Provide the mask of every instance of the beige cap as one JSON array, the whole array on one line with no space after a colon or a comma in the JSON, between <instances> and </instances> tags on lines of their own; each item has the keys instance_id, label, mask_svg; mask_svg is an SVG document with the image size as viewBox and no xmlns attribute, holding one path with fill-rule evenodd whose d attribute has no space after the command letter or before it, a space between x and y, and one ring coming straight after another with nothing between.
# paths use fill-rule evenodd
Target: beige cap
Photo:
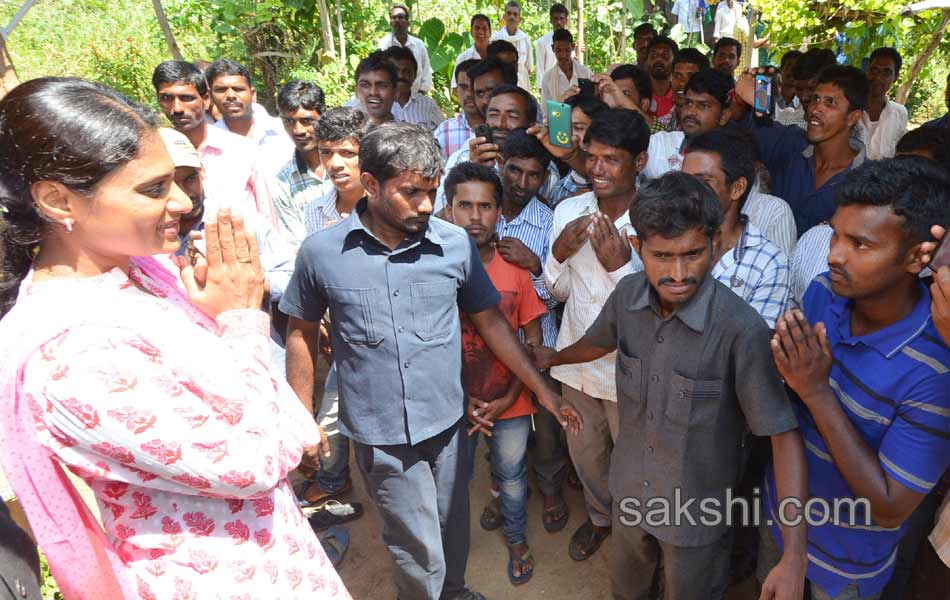
<instances>
[{"instance_id":1,"label":"beige cap","mask_svg":"<svg viewBox=\"0 0 950 600\"><path fill-rule=\"evenodd\" d=\"M191 167L200 169L201 165L197 151L186 136L182 133L172 128L159 128L159 133L163 140L175 167Z\"/></svg>"}]
</instances>

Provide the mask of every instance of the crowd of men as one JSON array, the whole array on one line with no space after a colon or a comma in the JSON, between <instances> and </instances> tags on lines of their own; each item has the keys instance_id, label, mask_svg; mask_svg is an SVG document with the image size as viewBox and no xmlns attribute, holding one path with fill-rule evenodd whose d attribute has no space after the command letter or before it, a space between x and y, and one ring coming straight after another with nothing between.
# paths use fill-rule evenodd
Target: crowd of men
<instances>
[{"instance_id":1,"label":"crowd of men","mask_svg":"<svg viewBox=\"0 0 950 600\"><path fill-rule=\"evenodd\" d=\"M490 444L491 482L479 524L504 531L512 585L527 583L536 568L527 538L527 472L534 471L547 533L563 530L569 518L565 482L576 473L588 513L566 549L572 560L585 561L611 536L610 565L614 598L719 598L745 562L754 566L766 597L791 598L902 598L915 557L940 514L950 459L950 273L927 268L935 226L950 223L950 128L947 115L909 132L907 109L888 98L903 65L894 48L876 48L864 69L839 64L830 50L789 51L775 67L737 73L743 45L732 36L736 15L716 16L717 41L710 56L678 45L646 23L633 32L637 61L596 73L578 60L565 6L551 5L551 31L534 42L519 27L522 7L511 1L498 32L485 14L471 17L472 46L457 58L451 84L460 112L448 119L431 97L433 73L424 43L411 35L410 9L394 4L389 13L391 30L355 69L353 100L328 108L318 82L290 81L279 90L276 118L260 106L249 70L226 58L205 65L172 60L156 67L153 81L161 111L198 151L202 184L193 193L192 230L219 206L241 207L258 235L270 292L275 359L329 438L315 476L299 489L301 501L316 506L351 491L350 446L383 522L400 599L483 599L464 584L469 545L469 487L480 434ZM742 527L702 521L701 500L725 507L733 494L759 500L769 521ZM792 524L806 512L784 499L869 499L816 524ZM635 518L634 508L676 496L696 500L675 524ZM568 148L550 142L544 110L549 100L569 104L572 141ZM775 110L755 110L755 74L772 79ZM332 365L321 396L315 367L322 356ZM334 503L330 521L353 517Z\"/></svg>"}]
</instances>

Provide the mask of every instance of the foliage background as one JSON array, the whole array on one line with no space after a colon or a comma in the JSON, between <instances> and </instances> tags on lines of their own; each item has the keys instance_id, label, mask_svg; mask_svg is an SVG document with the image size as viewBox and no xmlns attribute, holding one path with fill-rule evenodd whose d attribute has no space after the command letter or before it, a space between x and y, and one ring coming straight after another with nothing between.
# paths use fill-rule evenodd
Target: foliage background
<instances>
[{"instance_id":1,"label":"foliage background","mask_svg":"<svg viewBox=\"0 0 950 600\"><path fill-rule=\"evenodd\" d=\"M378 0L164 0L163 4L183 55L190 60L228 56L247 64L254 73L261 101L270 107L279 84L298 77L316 81L325 89L330 105L341 104L352 96L352 73L359 58L375 49L378 38L388 29L387 12L389 2ZM11 36L8 47L21 80L44 75L76 75L102 81L145 103L155 104L150 78L154 65L170 57L150 3L143 0L39 0ZM936 10L914 18L899 16L900 3L889 0L845 0L838 2L803 0L753 0L770 30L770 40L778 53L791 48L834 44L838 32L848 36L839 47L850 63L858 65L872 47L895 44L905 56L906 67L927 42L941 14ZM471 43L468 28L470 15L480 11L491 18L495 28L501 27L504 0L417 0L408 2L413 12L413 34L426 41L435 72L435 98L444 109L453 110L448 84L455 55ZM596 70L622 60L623 15L627 15L627 60L633 58L632 27L646 18L667 30L667 19L660 9L644 15L642 0L587 0L586 63ZM943 89L950 57L950 39L946 36L910 94L908 106L916 122L943 112ZM547 31L549 0L523 2L523 30L534 39ZM0 22L6 23L19 7L21 0L0 0ZM332 46L321 24L320 7L326 5ZM344 29L346 60L340 60L339 23ZM675 27L673 37L683 37Z\"/></svg>"}]
</instances>

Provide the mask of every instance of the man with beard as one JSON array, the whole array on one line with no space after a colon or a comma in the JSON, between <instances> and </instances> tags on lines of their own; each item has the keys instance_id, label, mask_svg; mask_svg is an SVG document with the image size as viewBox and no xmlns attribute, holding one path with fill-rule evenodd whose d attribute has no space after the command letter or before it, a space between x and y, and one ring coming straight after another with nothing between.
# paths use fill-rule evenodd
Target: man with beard
<instances>
[{"instance_id":1,"label":"man with beard","mask_svg":"<svg viewBox=\"0 0 950 600\"><path fill-rule=\"evenodd\" d=\"M484 431L491 453L492 488L497 497L490 502L493 529L503 526L508 552L508 576L513 586L525 583L533 576L534 564L526 539L527 521L527 480L526 453L533 417L538 412L522 382L491 352L465 313L461 316L463 353L462 377L466 400L466 415L470 424L465 471L473 471L479 431ZM513 329L522 332L525 343L534 346L541 343L540 317L549 313L536 294L531 274L524 268L509 261L496 243L496 228L501 211L502 187L493 169L466 161L456 167L446 181L448 220L465 229L475 244L489 277L501 296L499 309ZM539 182L543 170L537 172ZM481 520L485 527L485 513Z\"/></svg>"},{"instance_id":2,"label":"man with beard","mask_svg":"<svg viewBox=\"0 0 950 600\"><path fill-rule=\"evenodd\" d=\"M896 151L897 144L906 131L908 122L908 113L904 106L888 99L888 93L898 79L902 63L901 55L895 48L883 47L874 50L871 54L866 71L870 90L867 107L862 118L862 124L867 133L865 142L868 158L874 160L893 157Z\"/></svg>"},{"instance_id":3,"label":"man with beard","mask_svg":"<svg viewBox=\"0 0 950 600\"><path fill-rule=\"evenodd\" d=\"M390 7L389 14L389 20L392 31L379 40L378 45L379 50L384 51L394 47L398 47L410 50L414 57L417 64L417 72L411 84L411 90L413 94L419 93L426 94L433 89L432 70L427 49L424 43L418 38L408 34L411 20L411 13L405 5L395 4Z\"/></svg>"},{"instance_id":4,"label":"man with beard","mask_svg":"<svg viewBox=\"0 0 950 600\"><path fill-rule=\"evenodd\" d=\"M796 126L775 124L768 115L750 120L762 151L762 161L770 174L773 193L787 202L794 212L799 237L811 227L829 219L835 210L834 198L835 190L848 171L865 161L865 153L862 143L855 149L851 144L851 133L861 120L869 92L868 82L864 73L855 67L835 65L824 69L818 77L814 95L806 110L808 125L806 132ZM775 74L774 67L749 70L741 76L735 94L740 116L753 104L755 72Z\"/></svg>"},{"instance_id":5,"label":"man with beard","mask_svg":"<svg viewBox=\"0 0 950 600\"><path fill-rule=\"evenodd\" d=\"M937 127L950 128L950 112L943 116L928 122L923 126L930 127ZM948 75L945 91L945 102L949 112L950 111L950 75Z\"/></svg>"},{"instance_id":6,"label":"man with beard","mask_svg":"<svg viewBox=\"0 0 950 600\"><path fill-rule=\"evenodd\" d=\"M741 58L742 46L739 41L731 37L721 37L715 44L713 51L712 66L732 78L735 78L735 72Z\"/></svg>"},{"instance_id":7,"label":"man with beard","mask_svg":"<svg viewBox=\"0 0 950 600\"><path fill-rule=\"evenodd\" d=\"M624 276L642 269L640 259L633 253L628 240L631 231L628 209L636 194L637 176L645 165L650 134L646 122L638 112L621 109L606 109L597 114L586 133L584 141L587 150L586 171L592 186L591 192L562 201L556 208L550 239L551 249L543 269L548 287L555 299L566 302L556 348L564 348L576 342L594 321L613 289ZM568 438L569 452L584 487L587 519L573 534L568 548L570 556L577 561L585 560L595 553L610 533L612 500L608 485L609 456L618 435L617 401L614 356L610 355L587 363L553 368L550 375L562 384L563 397L582 415L586 426L580 436Z\"/></svg>"},{"instance_id":8,"label":"man with beard","mask_svg":"<svg viewBox=\"0 0 950 600\"><path fill-rule=\"evenodd\" d=\"M471 161L498 169L502 158L501 151L508 132L517 129L524 129L537 121L537 104L533 96L521 87L505 84L493 89L489 97L485 108L486 124L491 128L491 140L481 137L474 137L469 140L467 146L458 150L446 161L444 171L447 176L455 165L461 162ZM548 165L546 178L539 194L546 203L561 177L554 162ZM445 207L444 186L440 186L436 197L435 208L437 213ZM481 90L482 77L475 77L476 105L478 105Z\"/></svg>"},{"instance_id":9,"label":"man with beard","mask_svg":"<svg viewBox=\"0 0 950 600\"><path fill-rule=\"evenodd\" d=\"M198 152L205 178L204 186L213 192L219 201L246 214L253 211L258 212L273 224L278 223L264 172L259 169L256 149L247 139L211 125L206 120L206 102L210 102L207 81L198 68L186 61L165 61L155 68L152 78L159 106L174 128L185 135ZM217 205L209 207L210 214L217 214Z\"/></svg>"},{"instance_id":10,"label":"man with beard","mask_svg":"<svg viewBox=\"0 0 950 600\"><path fill-rule=\"evenodd\" d=\"M479 13L472 16L470 24L470 34L474 44L469 48L463 51L456 59L451 82L451 89L454 94L457 84L457 78L460 71L461 64L487 59L491 33L491 21L486 15Z\"/></svg>"},{"instance_id":11,"label":"man with beard","mask_svg":"<svg viewBox=\"0 0 950 600\"><path fill-rule=\"evenodd\" d=\"M447 159L456 151L465 145L468 139L474 136L474 127L483 123L485 118L477 111L471 80L466 70L480 62L474 59L470 59L457 63L453 77L453 91L461 109L459 113L453 117L445 120L436 127L433 134L439 144L442 151L443 158Z\"/></svg>"},{"instance_id":12,"label":"man with beard","mask_svg":"<svg viewBox=\"0 0 950 600\"><path fill-rule=\"evenodd\" d=\"M415 78L417 66L415 57L409 49L398 46L394 46L385 51L386 56L393 64L396 69L398 78L397 80L394 104L401 114L400 120L421 125L430 130L434 129L445 117L434 100L426 96L412 92L412 83Z\"/></svg>"},{"instance_id":13,"label":"man with beard","mask_svg":"<svg viewBox=\"0 0 950 600\"><path fill-rule=\"evenodd\" d=\"M379 125L396 119L394 106L397 82L399 77L396 69L383 51L376 51L360 61L355 72L356 90L356 97L347 102L345 106L361 108L373 125Z\"/></svg>"},{"instance_id":14,"label":"man with beard","mask_svg":"<svg viewBox=\"0 0 950 600\"><path fill-rule=\"evenodd\" d=\"M249 140L257 147L259 159L268 176L272 176L283 166L293 153L293 145L285 134L280 120L271 116L264 111L255 111L256 93L249 71L237 62L227 59L216 59L205 73L213 102L223 118L212 125L242 136Z\"/></svg>"},{"instance_id":15,"label":"man with beard","mask_svg":"<svg viewBox=\"0 0 950 600\"><path fill-rule=\"evenodd\" d=\"M477 249L463 230L432 216L431 196L438 185L442 162L437 144L429 132L416 125L398 122L375 127L361 139L360 151L361 180L367 194L344 222L309 236L301 246L294 274L281 302L281 310L291 316L289 338L317 325L328 311L340 392L340 431L354 442L356 461L384 522L383 538L391 553L398 596L411 599L480 600L484 597L465 588L464 576L469 544L468 474L464 472L464 432L459 311L465 312L492 352L539 398L543 407L559 415L563 426L579 429L582 421L541 378L497 306L500 298L486 273ZM300 367L312 371L312 363Z\"/></svg>"},{"instance_id":16,"label":"man with beard","mask_svg":"<svg viewBox=\"0 0 950 600\"><path fill-rule=\"evenodd\" d=\"M651 116L662 119L668 115L674 108L674 103L672 85L672 71L674 58L678 52L677 43L665 36L658 36L651 42L647 53L648 57L647 62L648 69L652 82L652 89L653 95L650 112Z\"/></svg>"},{"instance_id":17,"label":"man with beard","mask_svg":"<svg viewBox=\"0 0 950 600\"><path fill-rule=\"evenodd\" d=\"M562 29L566 30L569 23L569 11L565 5L556 2L549 8L549 16L551 27L551 31L542 36L535 41L534 47L536 63L535 71L537 75L538 83L537 88L542 90L543 76L556 64L557 59L553 50L553 33ZM574 53L572 48L570 55L572 58Z\"/></svg>"},{"instance_id":18,"label":"man with beard","mask_svg":"<svg viewBox=\"0 0 950 600\"><path fill-rule=\"evenodd\" d=\"M878 598L891 576L900 540L907 531L907 521L950 464L950 371L950 352L941 339L931 313L931 293L919 276L925 265L923 245L933 241L931 225L950 220L950 177L931 160L917 156L870 161L848 172L836 191L836 209L831 219L834 235L828 257L828 272L818 277L807 290L801 310L792 310L781 319L771 348L779 373L800 399L796 411L807 451L808 497L823 504L836 503L835 517L807 528L807 576L812 598ZM759 573L773 564L782 544L767 519L774 519L777 501L771 471L764 487L759 556ZM776 471L782 468L778 457L772 462Z\"/></svg>"},{"instance_id":19,"label":"man with beard","mask_svg":"<svg viewBox=\"0 0 950 600\"><path fill-rule=\"evenodd\" d=\"M291 81L281 87L277 98L278 110L286 132L296 146L293 156L271 182L273 202L284 238L294 247L298 247L305 236L303 212L309 203L325 194L330 183L321 162L314 133L316 123L325 109L323 90L315 84L302 81Z\"/></svg>"},{"instance_id":20,"label":"man with beard","mask_svg":"<svg viewBox=\"0 0 950 600\"><path fill-rule=\"evenodd\" d=\"M517 0L509 0L505 6L504 18L505 26L491 35L491 41L501 40L511 43L517 52L518 85L527 91L531 91L531 73L534 68L534 62L532 54L532 42L529 36L519 29L521 21L521 6Z\"/></svg>"},{"instance_id":21,"label":"man with beard","mask_svg":"<svg viewBox=\"0 0 950 600\"><path fill-rule=\"evenodd\" d=\"M658 33L652 23L646 22L639 25L633 30L634 42L634 48L637 56L636 65L642 68L647 68L648 50L649 46Z\"/></svg>"},{"instance_id":22,"label":"man with beard","mask_svg":"<svg viewBox=\"0 0 950 600\"><path fill-rule=\"evenodd\" d=\"M685 90L690 77L696 73L709 69L710 65L707 57L694 48L683 48L677 54L673 62L672 83L673 96L675 107L670 113L668 119L664 125L666 131L674 131L681 130L681 113L685 100Z\"/></svg>"},{"instance_id":23,"label":"man with beard","mask_svg":"<svg viewBox=\"0 0 950 600\"><path fill-rule=\"evenodd\" d=\"M721 518L730 509L732 492L739 482L746 432L769 437L775 455L777 499L803 499L806 489L804 449L795 414L768 353L769 329L755 311L709 274L722 220L721 206L708 186L683 173L670 173L642 185L628 211L635 231L628 234L643 262L643 272L626 276L618 283L581 337L556 353L548 349L535 353L538 366L562 369L571 364L583 365L615 356L618 430L609 469L609 489L613 502L613 538L609 561L613 600L639 600L655 597L654 581L661 576L666 600L695 600L725 597L732 535L729 518L707 519L706 506L720 507L711 513ZM793 507L784 509L782 533L786 549L764 581L762 599L801 600L805 568L805 524L787 527L783 524L803 515Z\"/></svg>"}]
</instances>

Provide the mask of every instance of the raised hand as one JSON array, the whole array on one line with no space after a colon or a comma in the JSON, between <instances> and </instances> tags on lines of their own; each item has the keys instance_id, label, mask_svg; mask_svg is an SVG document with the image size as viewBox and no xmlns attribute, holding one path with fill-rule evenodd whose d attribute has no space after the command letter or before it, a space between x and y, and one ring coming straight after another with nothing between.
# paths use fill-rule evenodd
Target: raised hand
<instances>
[{"instance_id":1,"label":"raised hand","mask_svg":"<svg viewBox=\"0 0 950 600\"><path fill-rule=\"evenodd\" d=\"M558 262L563 263L577 252L590 237L589 227L593 219L593 215L583 215L568 223L559 235L552 247L552 253L554 257Z\"/></svg>"},{"instance_id":2,"label":"raised hand","mask_svg":"<svg viewBox=\"0 0 950 600\"><path fill-rule=\"evenodd\" d=\"M470 157L469 160L490 167L494 167L495 163L500 157L500 149L498 145L493 143L489 143L487 139L482 137L476 137L469 140Z\"/></svg>"},{"instance_id":3,"label":"raised hand","mask_svg":"<svg viewBox=\"0 0 950 600\"><path fill-rule=\"evenodd\" d=\"M590 236L592 246L599 261L607 272L613 272L627 264L631 260L632 249L628 239L624 238L609 218L602 214L596 214L593 219L593 230Z\"/></svg>"},{"instance_id":4,"label":"raised hand","mask_svg":"<svg viewBox=\"0 0 950 600\"><path fill-rule=\"evenodd\" d=\"M542 267L540 258L532 251L519 239L511 237L507 237L497 241L496 248L503 258L508 262L520 268L527 270L536 276L540 275Z\"/></svg>"},{"instance_id":5,"label":"raised hand","mask_svg":"<svg viewBox=\"0 0 950 600\"><path fill-rule=\"evenodd\" d=\"M790 388L795 391L807 405L810 399L821 396L818 392L828 389L832 357L824 323L818 323L813 329L802 312L796 308L787 312L778 320L775 334L771 341L773 356L778 370Z\"/></svg>"}]
</instances>

